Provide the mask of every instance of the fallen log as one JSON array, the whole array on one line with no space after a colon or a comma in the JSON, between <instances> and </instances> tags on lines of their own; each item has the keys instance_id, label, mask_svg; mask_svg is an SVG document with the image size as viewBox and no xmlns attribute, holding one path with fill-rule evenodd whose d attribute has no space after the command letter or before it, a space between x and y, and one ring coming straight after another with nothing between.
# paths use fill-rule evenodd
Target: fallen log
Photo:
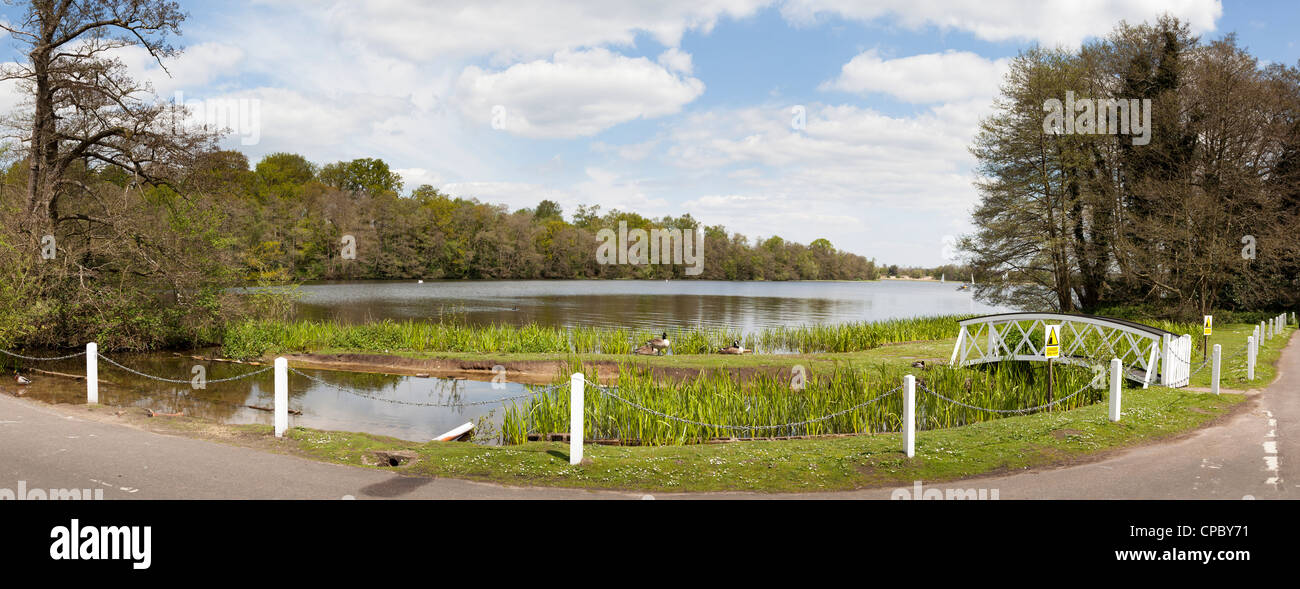
<instances>
[{"instance_id":1,"label":"fallen log","mask_svg":"<svg viewBox=\"0 0 1300 589\"><path fill-rule=\"evenodd\" d=\"M38 374L84 381L86 377L82 375L69 374L32 368L28 368L27 371ZM98 382L102 384L115 385L115 383L102 379L98 379Z\"/></svg>"},{"instance_id":2,"label":"fallen log","mask_svg":"<svg viewBox=\"0 0 1300 589\"><path fill-rule=\"evenodd\" d=\"M256 410L268 412L274 412L274 408L263 407L249 404L250 405L245 405L245 407ZM301 416L303 411L294 409L288 409L288 412L290 415Z\"/></svg>"}]
</instances>

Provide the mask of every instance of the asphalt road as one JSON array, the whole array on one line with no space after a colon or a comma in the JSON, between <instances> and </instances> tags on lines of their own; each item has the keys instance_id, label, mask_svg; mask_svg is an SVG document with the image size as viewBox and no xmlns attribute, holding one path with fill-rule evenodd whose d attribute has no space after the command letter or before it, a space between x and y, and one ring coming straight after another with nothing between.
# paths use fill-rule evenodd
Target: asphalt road
<instances>
[{"instance_id":1,"label":"asphalt road","mask_svg":"<svg viewBox=\"0 0 1300 589\"><path fill-rule=\"evenodd\" d=\"M605 492L542 488L515 488L450 479L409 478L374 470L325 463L200 440L148 432L125 426L82 419L67 409L0 394L0 489L17 490L20 480L27 489L103 488L104 499L643 499L645 493ZM1296 334L1279 361L1279 379L1264 391L1251 391L1251 407L1235 417L1175 441L1136 448L1094 463L937 485L922 484L922 489L982 489L1003 499L1300 499L1300 346ZM893 488L834 493L786 495L738 493L698 494L655 494L656 499L691 498L726 499L793 498L820 499L889 499Z\"/></svg>"}]
</instances>

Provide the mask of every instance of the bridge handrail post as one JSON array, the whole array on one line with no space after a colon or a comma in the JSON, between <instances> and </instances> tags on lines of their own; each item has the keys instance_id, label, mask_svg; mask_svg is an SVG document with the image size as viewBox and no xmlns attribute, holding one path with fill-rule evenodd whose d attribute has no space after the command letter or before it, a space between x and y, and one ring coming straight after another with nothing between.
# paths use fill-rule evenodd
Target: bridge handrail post
<instances>
[{"instance_id":1,"label":"bridge handrail post","mask_svg":"<svg viewBox=\"0 0 1300 589\"><path fill-rule=\"evenodd\" d=\"M1220 344L1215 344L1213 347L1212 370L1211 378L1212 384L1212 392L1216 395L1220 393L1221 362L1222 348Z\"/></svg>"}]
</instances>

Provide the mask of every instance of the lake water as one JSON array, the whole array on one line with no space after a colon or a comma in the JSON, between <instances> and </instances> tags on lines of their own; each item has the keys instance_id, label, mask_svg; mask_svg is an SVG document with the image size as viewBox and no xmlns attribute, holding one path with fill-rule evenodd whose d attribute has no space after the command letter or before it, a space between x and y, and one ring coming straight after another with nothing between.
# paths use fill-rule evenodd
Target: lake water
<instances>
[{"instance_id":1,"label":"lake water","mask_svg":"<svg viewBox=\"0 0 1300 589\"><path fill-rule=\"evenodd\" d=\"M1000 312L1006 310L983 305L953 283L892 281L846 282L737 283L694 281L512 281L504 282L374 282L305 285L297 310L299 317L361 322L383 319L435 321L452 313L471 323L534 323L557 326L615 326L655 330L697 325L749 331L771 326L860 321L943 314ZM291 426L373 433L422 442L466 422L484 421L489 427L500 424L500 405L435 406L442 404L485 402L518 395L526 391L522 385L374 374L303 370L323 383L290 374L290 406L303 414L289 417ZM141 378L101 361L101 397L102 404L207 418L229 424L272 423L272 414L246 406L273 406L273 380L270 372L243 380L211 384L203 390ZM115 360L142 372L176 380L190 379L195 365L203 366L208 380L226 379L258 369L254 366L200 361L172 354L110 354ZM51 402L85 403L84 384L36 373L26 395ZM84 358L28 367L72 374L84 374Z\"/></svg>"},{"instance_id":2,"label":"lake water","mask_svg":"<svg viewBox=\"0 0 1300 589\"><path fill-rule=\"evenodd\" d=\"M489 429L500 424L501 404L472 405L517 396L528 392L521 384L299 369L317 381L289 373L290 408L303 414L290 416L290 427L302 426L315 429L364 432L423 442L465 423L482 421ZM269 408L274 404L273 373L267 372L242 380L208 384L206 388L197 390L186 384L165 383L133 375L100 360L100 401L103 405L204 418L227 424L272 424L272 413L251 408L247 405ZM174 380L190 379L194 366L203 366L209 381L234 377L260 369L256 366L202 361L170 354L107 354L116 361L137 371ZM85 384L28 371L34 383L24 389L24 396L52 403L85 404ZM50 363L28 363L27 367L70 374L84 374L84 358ZM10 393L15 388L10 382L1 388Z\"/></svg>"},{"instance_id":3,"label":"lake water","mask_svg":"<svg viewBox=\"0 0 1300 589\"><path fill-rule=\"evenodd\" d=\"M915 281L835 282L604 281L510 281L488 282L444 281L427 283L405 282L326 283L303 286L296 314L303 319L331 319L355 324L382 319L436 321L453 313L471 324L538 324L552 326L597 326L643 328L658 332L661 328L690 326L725 327L745 331L777 326L879 320L941 314L994 313L1009 310L976 302L969 291L957 291L959 284Z\"/></svg>"}]
</instances>

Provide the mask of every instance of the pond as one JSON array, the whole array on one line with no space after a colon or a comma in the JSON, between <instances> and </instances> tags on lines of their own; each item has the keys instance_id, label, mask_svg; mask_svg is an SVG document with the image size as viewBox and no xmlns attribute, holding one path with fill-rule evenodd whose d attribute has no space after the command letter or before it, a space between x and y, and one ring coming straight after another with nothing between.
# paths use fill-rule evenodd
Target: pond
<instances>
[{"instance_id":1,"label":"pond","mask_svg":"<svg viewBox=\"0 0 1300 589\"><path fill-rule=\"evenodd\" d=\"M359 282L304 285L297 309L299 318L337 320L355 323L385 319L437 321L451 314L473 324L527 324L645 328L652 330L691 326L722 327L744 331L787 325L868 321L929 315L1002 312L1008 310L976 302L968 291L957 291L958 284L914 281L749 283L700 281L503 281L495 282ZM521 395L526 391L520 384L329 371L302 370L318 381L290 374L290 407L303 413L289 418L291 426L372 433L423 442L466 422L480 422L491 431L502 421L500 404L466 405ZM270 371L247 379L210 384L200 391L186 384L166 383L137 376L101 361L100 367L102 403L205 418L228 424L272 424L272 414L248 406L272 407L273 381ZM109 355L115 360L140 372L175 380L190 380L195 366L203 366L209 381L235 377L259 369L255 366L198 360L175 353ZM51 402L85 403L83 383L29 372L36 382L26 390L28 396ZM50 363L24 363L24 367L71 374L84 374L84 358ZM495 433L480 431L480 439ZM0 388L10 390L12 380Z\"/></svg>"},{"instance_id":2,"label":"pond","mask_svg":"<svg viewBox=\"0 0 1300 589\"><path fill-rule=\"evenodd\" d=\"M525 386L515 383L494 383L478 381L300 369L316 381L291 373L289 381L290 409L301 411L301 415L290 415L290 425L316 429L363 432L415 441L426 441L469 421L491 429L500 423L501 403L473 405L526 394ZM226 424L272 424L273 413L248 407L273 407L273 373L269 371L245 379L209 384L203 389L195 389L188 384L168 383L137 376L99 360L100 404L209 419ZM258 366L199 360L171 354L108 354L112 359L139 372L174 380L191 378L194 366L202 366L209 381L231 378L262 369ZM50 376L30 369L69 374L85 374L84 358L46 363L25 363L25 373L34 383L24 388L24 396L52 403L84 404L86 400L85 385L80 381ZM10 393L16 388L10 379L0 389ZM492 435L491 430L478 433Z\"/></svg>"},{"instance_id":3,"label":"pond","mask_svg":"<svg viewBox=\"0 0 1300 589\"><path fill-rule=\"evenodd\" d=\"M453 314L471 324L537 324L551 326L590 326L643 328L655 331L669 327L706 326L748 331L770 327L823 323L838 323L965 313L995 313L1011 310L976 302L969 290L957 291L960 284L931 281L825 282L616 281L476 281L320 283L303 286L296 310L299 318L361 323L383 319L435 321Z\"/></svg>"}]
</instances>

